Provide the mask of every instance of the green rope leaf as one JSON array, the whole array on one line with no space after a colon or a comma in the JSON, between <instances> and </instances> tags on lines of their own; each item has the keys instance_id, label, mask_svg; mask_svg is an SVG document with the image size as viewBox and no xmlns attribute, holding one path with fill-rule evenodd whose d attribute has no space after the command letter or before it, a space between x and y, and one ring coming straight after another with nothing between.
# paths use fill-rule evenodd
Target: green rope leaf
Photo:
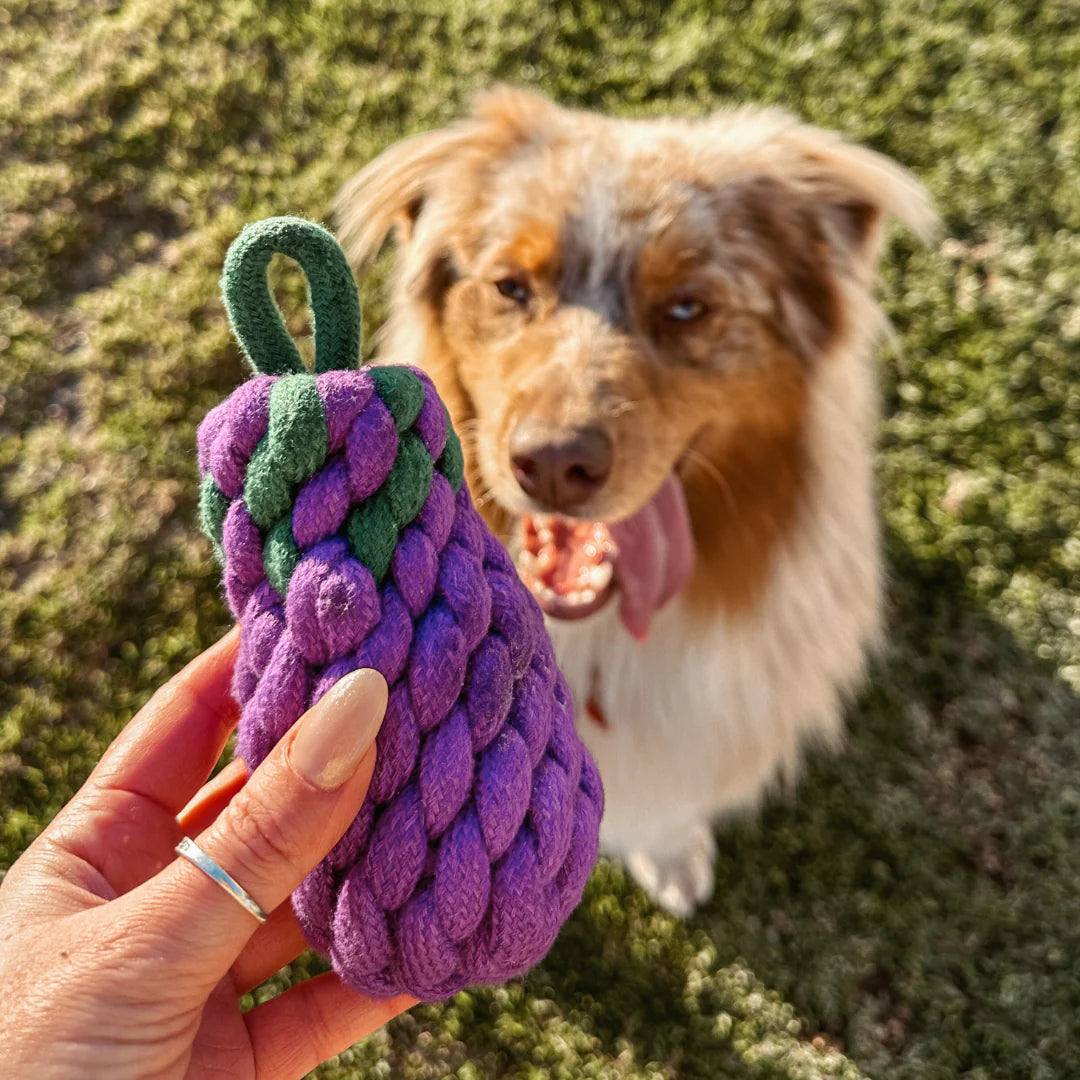
<instances>
[{"instance_id":1,"label":"green rope leaf","mask_svg":"<svg viewBox=\"0 0 1080 1080\"><path fill-rule=\"evenodd\" d=\"M263 561L267 579L284 600L286 596L288 584L300 560L300 552L291 532L291 517L283 517L267 533L263 547Z\"/></svg>"},{"instance_id":2,"label":"green rope leaf","mask_svg":"<svg viewBox=\"0 0 1080 1080\"><path fill-rule=\"evenodd\" d=\"M315 375L297 374L280 379L270 390L268 431L256 448L249 462L244 482L244 499L253 520L260 529L267 529L291 510L296 485L306 480L323 466L329 445L329 438L325 410L317 389Z\"/></svg>"},{"instance_id":3,"label":"green rope leaf","mask_svg":"<svg viewBox=\"0 0 1080 1080\"><path fill-rule=\"evenodd\" d=\"M208 471L200 485L199 502L199 517L202 530L213 542L220 559L220 550L223 538L223 523L230 504L229 498L217 487L212 476Z\"/></svg>"},{"instance_id":4,"label":"green rope leaf","mask_svg":"<svg viewBox=\"0 0 1080 1080\"><path fill-rule=\"evenodd\" d=\"M436 464L437 468L449 481L455 494L459 491L464 479L464 463L463 454L459 438L448 422L447 437L443 450Z\"/></svg>"},{"instance_id":5,"label":"green rope leaf","mask_svg":"<svg viewBox=\"0 0 1080 1080\"><path fill-rule=\"evenodd\" d=\"M350 547L355 557L370 570L377 583L381 585L389 571L399 532L385 486L362 504L351 511L346 526Z\"/></svg>"},{"instance_id":6,"label":"green rope leaf","mask_svg":"<svg viewBox=\"0 0 1080 1080\"><path fill-rule=\"evenodd\" d=\"M371 373L377 392L392 414L397 432L401 434L411 428L416 421L424 403L425 393L423 385L413 372L404 367L390 365L371 369Z\"/></svg>"},{"instance_id":7,"label":"green rope leaf","mask_svg":"<svg viewBox=\"0 0 1080 1080\"><path fill-rule=\"evenodd\" d=\"M406 432L399 439L398 454L384 487L394 521L399 529L411 523L421 511L430 489L434 468L432 460L420 436L414 432Z\"/></svg>"}]
</instances>

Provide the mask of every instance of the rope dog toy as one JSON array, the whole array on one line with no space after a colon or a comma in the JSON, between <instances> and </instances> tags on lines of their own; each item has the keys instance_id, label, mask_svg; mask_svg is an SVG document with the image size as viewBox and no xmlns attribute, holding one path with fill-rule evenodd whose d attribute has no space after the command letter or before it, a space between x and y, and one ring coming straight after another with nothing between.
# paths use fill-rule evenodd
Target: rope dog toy
<instances>
[{"instance_id":1,"label":"rope dog toy","mask_svg":"<svg viewBox=\"0 0 1080 1080\"><path fill-rule=\"evenodd\" d=\"M574 729L572 703L536 603L519 581L508 555L474 509L463 475L461 444L427 375L406 366L358 366L361 315L356 287L340 245L323 227L287 216L250 225L234 240L225 260L221 287L233 332L256 374L207 415L199 429L200 519L221 560L228 606L243 628L233 690L242 708L236 752L252 770L296 720L342 676L362 666L380 670L391 688L370 789L360 813L338 844L292 895L306 937L356 990L382 997L404 992L426 1001L446 997L469 984L502 982L540 961L578 901L596 857L603 796L597 769ZM276 251L295 259L306 274L314 322L315 372L307 371L269 291L265 270Z\"/></svg>"}]
</instances>

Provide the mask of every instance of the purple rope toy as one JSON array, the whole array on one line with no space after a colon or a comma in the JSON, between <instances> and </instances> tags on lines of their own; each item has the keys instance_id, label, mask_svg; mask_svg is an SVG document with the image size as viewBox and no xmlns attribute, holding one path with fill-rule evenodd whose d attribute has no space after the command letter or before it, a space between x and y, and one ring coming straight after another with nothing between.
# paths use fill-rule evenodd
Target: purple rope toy
<instances>
[{"instance_id":1,"label":"purple rope toy","mask_svg":"<svg viewBox=\"0 0 1080 1080\"><path fill-rule=\"evenodd\" d=\"M344 837L292 895L306 937L354 988L377 997L405 993L427 1001L448 996L469 984L500 982L524 972L544 956L579 899L596 857L603 798L598 772L574 729L572 703L535 601L518 579L510 558L474 509L462 473L460 445L430 379L409 367L375 366L358 369L360 313L355 284L339 245L325 229L299 218L273 218L244 229L227 254L222 284L231 325L257 374L207 415L198 432L201 522L219 550L229 607L243 629L233 691L241 706L237 753L253 769L298 718L346 673L365 666L381 671L391 688L371 786L363 807ZM316 372L307 372L268 291L266 268L275 251L296 259L307 275L315 324Z\"/></svg>"}]
</instances>

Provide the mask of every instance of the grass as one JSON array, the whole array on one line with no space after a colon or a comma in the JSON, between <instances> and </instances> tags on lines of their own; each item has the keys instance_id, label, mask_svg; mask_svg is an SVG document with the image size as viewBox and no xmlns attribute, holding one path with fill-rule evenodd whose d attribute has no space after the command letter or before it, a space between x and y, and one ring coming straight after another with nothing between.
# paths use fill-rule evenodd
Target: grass
<instances>
[{"instance_id":1,"label":"grass","mask_svg":"<svg viewBox=\"0 0 1080 1080\"><path fill-rule=\"evenodd\" d=\"M457 115L471 91L498 78L539 87L564 101L628 114L701 113L724 101L776 101L900 159L926 180L941 208L950 240L929 252L896 235L885 261L883 295L902 349L882 354L881 501L889 541L891 645L851 717L848 753L812 762L795 796L776 796L760 817L720 828L719 893L690 923L657 913L616 867L603 863L553 953L527 980L418 1010L322 1070L323 1077L712 1077L1047 1078L1072 1075L1080 1032L1080 725L1080 467L1080 9L1070 0L800 0L560 2L532 1L269 4L238 0L12 0L0 10L0 778L0 865L8 865L77 787L105 745L157 684L226 628L209 549L195 529L194 426L244 374L215 290L225 247L245 221L282 212L324 217L339 182L389 142ZM382 315L383 265L362 284L369 331ZM319 966L309 956L256 993L262 998ZM282 290L295 302L299 283L286 275Z\"/></svg>"}]
</instances>

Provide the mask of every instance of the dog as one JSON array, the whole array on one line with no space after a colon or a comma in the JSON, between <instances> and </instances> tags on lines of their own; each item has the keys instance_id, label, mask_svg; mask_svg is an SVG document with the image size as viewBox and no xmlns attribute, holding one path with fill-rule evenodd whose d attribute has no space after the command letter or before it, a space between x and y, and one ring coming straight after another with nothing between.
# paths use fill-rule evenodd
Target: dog
<instances>
[{"instance_id":1,"label":"dog","mask_svg":"<svg viewBox=\"0 0 1080 1080\"><path fill-rule=\"evenodd\" d=\"M561 107L531 92L500 87L481 96L467 119L390 147L342 188L335 207L340 237L356 267L373 257L392 230L398 242L390 311L379 348L381 359L420 366L431 374L464 441L469 483L482 513L515 555L520 574L542 606L607 795L601 839L662 906L685 916L714 892L714 821L754 806L771 787L794 777L808 743L837 744L843 709L881 632L882 573L871 461L876 408L871 348L888 326L874 298L876 265L890 217L925 237L936 222L928 196L914 177L889 159L770 108L737 108L702 119L617 119Z\"/></svg>"}]
</instances>

